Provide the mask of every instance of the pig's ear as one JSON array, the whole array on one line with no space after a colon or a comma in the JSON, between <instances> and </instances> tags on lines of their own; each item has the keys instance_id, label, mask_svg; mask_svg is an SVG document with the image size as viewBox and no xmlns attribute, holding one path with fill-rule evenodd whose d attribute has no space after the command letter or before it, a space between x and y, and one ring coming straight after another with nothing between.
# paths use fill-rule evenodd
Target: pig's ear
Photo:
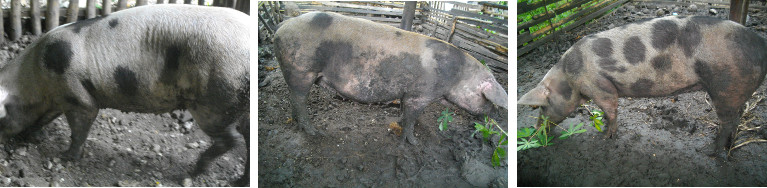
<instances>
[{"instance_id":1,"label":"pig's ear","mask_svg":"<svg viewBox=\"0 0 767 188\"><path fill-rule=\"evenodd\" d=\"M517 103L520 105L544 106L548 106L546 98L548 97L549 93L548 89L546 89L543 85L539 85L521 97Z\"/></svg>"},{"instance_id":2,"label":"pig's ear","mask_svg":"<svg viewBox=\"0 0 767 188\"><path fill-rule=\"evenodd\" d=\"M501 85L495 81L494 80L491 86L492 87L487 87L483 88L482 92L485 98L492 102L492 103L505 109L508 109L507 104L507 100L508 96L507 94Z\"/></svg>"}]
</instances>

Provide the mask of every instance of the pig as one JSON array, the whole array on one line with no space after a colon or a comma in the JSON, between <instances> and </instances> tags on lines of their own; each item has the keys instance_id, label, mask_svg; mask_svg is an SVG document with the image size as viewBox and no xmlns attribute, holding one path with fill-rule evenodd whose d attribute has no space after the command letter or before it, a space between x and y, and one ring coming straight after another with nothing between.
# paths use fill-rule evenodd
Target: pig
<instances>
[{"instance_id":1,"label":"pig","mask_svg":"<svg viewBox=\"0 0 767 188\"><path fill-rule=\"evenodd\" d=\"M36 131L63 113L71 129L71 145L64 153L64 158L74 160L81 158L84 144L99 109L110 108L128 112L151 113L163 113L178 109L188 109L201 129L212 139L213 144L201 154L191 175L196 176L202 173L211 162L234 147L239 135L236 130L237 124L248 124L241 122L249 111L249 78L250 32L253 28L248 15L228 8L219 8L188 5L151 5L122 10L109 15L81 21L60 26L41 36L16 58L0 66L0 137L7 139L23 131Z\"/></svg>"},{"instance_id":2,"label":"pig","mask_svg":"<svg viewBox=\"0 0 767 188\"><path fill-rule=\"evenodd\" d=\"M618 97L660 97L701 90L709 93L721 124L709 154L714 155L721 159L726 159L726 150L734 136L744 104L763 81L767 66L767 47L765 39L737 23L716 18L695 16L671 16L634 23L584 37L565 52L556 65L547 73L539 84L519 99L518 104L540 106L540 114L546 116L553 123L560 123L581 104L591 98L604 112L608 126L605 136L609 138L616 137ZM538 125L543 124L539 118Z\"/></svg>"},{"instance_id":3,"label":"pig","mask_svg":"<svg viewBox=\"0 0 767 188\"><path fill-rule=\"evenodd\" d=\"M306 102L308 94L313 84L317 84L345 98L364 103L386 102L401 98L403 132L402 141L417 145L417 141L413 134L413 127L419 115L428 104L440 99L454 104L472 114L478 115L496 112L498 107L507 108L507 94L488 69L473 57L450 44L440 40L364 19L354 18L330 12L312 12L293 18L281 23L274 40L275 53L289 90L293 116L300 127L309 135L325 134L310 125Z\"/></svg>"}]
</instances>

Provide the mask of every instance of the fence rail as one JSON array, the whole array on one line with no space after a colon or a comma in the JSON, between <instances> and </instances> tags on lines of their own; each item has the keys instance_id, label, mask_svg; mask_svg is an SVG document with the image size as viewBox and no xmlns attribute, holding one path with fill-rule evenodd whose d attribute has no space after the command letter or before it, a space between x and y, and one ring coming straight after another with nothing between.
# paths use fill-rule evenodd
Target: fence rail
<instances>
[{"instance_id":1,"label":"fence rail","mask_svg":"<svg viewBox=\"0 0 767 188\"><path fill-rule=\"evenodd\" d=\"M516 4L520 13L526 13L543 7L545 11L537 15L533 15L531 20L517 24L517 47L518 51L517 56L521 56L534 49L551 40L559 35L598 17L602 15L606 12L627 2L629 0L606 0L602 1L596 0L573 0L549 10L546 6L553 3L559 2L562 0L544 0L532 4L522 3ZM569 11L576 12L558 21L553 22L553 17ZM531 27L538 25L547 21L550 23L547 26L531 32ZM590 6L583 6L591 2L597 2ZM569 23L569 25L563 27L559 27Z\"/></svg>"}]
</instances>

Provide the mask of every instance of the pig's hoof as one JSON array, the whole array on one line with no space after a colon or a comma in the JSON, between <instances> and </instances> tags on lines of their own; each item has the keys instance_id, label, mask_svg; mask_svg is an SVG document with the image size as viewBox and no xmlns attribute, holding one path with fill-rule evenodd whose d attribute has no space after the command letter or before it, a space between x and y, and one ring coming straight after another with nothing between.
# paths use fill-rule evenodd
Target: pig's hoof
<instances>
[{"instance_id":1,"label":"pig's hoof","mask_svg":"<svg viewBox=\"0 0 767 188\"><path fill-rule=\"evenodd\" d=\"M69 161L76 161L80 160L81 156L81 152L77 152L72 150L68 150L63 153L62 159Z\"/></svg>"}]
</instances>

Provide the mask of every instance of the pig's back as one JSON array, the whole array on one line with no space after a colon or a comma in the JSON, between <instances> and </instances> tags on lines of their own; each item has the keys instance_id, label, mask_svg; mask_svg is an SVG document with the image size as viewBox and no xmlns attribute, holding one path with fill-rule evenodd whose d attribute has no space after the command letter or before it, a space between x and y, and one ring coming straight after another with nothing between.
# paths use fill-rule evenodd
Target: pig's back
<instances>
[{"instance_id":1,"label":"pig's back","mask_svg":"<svg viewBox=\"0 0 767 188\"><path fill-rule=\"evenodd\" d=\"M763 38L734 22L710 17L697 17L672 16L633 23L585 37L566 52L561 61L565 66L565 71L573 78L586 80L609 79L615 86L620 96L645 97L661 96L702 89L700 82L702 73L723 71L728 75L741 75L757 78L764 75L767 47ZM575 87L585 87L582 83ZM734 69L728 67L739 67Z\"/></svg>"}]
</instances>

